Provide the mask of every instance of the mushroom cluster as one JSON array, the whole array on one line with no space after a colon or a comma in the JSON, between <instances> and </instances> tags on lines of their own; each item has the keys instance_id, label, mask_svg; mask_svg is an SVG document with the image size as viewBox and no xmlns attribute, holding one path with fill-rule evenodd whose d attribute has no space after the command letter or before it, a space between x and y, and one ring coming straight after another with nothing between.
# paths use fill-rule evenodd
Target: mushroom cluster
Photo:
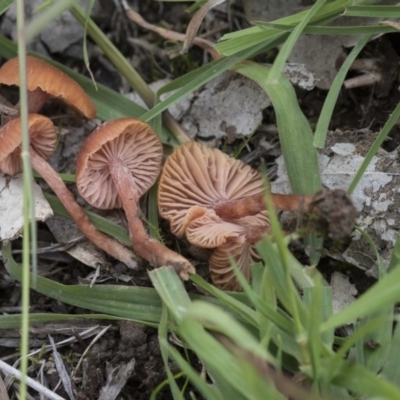
<instances>
[{"instance_id":1,"label":"mushroom cluster","mask_svg":"<svg viewBox=\"0 0 400 400\"><path fill-rule=\"evenodd\" d=\"M167 158L160 180L158 195L159 214L169 221L172 233L178 236L185 236L190 243L203 248L214 249L209 260L209 268L213 283L221 289L237 291L241 289L231 265L231 260L235 261L245 277L250 280L250 264L259 260L255 245L262 237L270 231L268 215L264 201L264 186L260 173L241 161L230 157L219 150L206 147L194 141L180 146ZM310 196L272 194L273 205L279 210L295 211L306 207L310 201Z\"/></svg>"},{"instance_id":2,"label":"mushroom cluster","mask_svg":"<svg viewBox=\"0 0 400 400\"><path fill-rule=\"evenodd\" d=\"M191 142L179 146L167 159L160 180L158 194L158 203L160 215L169 221L172 233L178 236L185 236L190 243L205 248L214 249L209 262L209 266L213 283L224 290L240 290L240 286L231 267L231 258L235 260L246 278L250 280L250 264L258 259L254 244L260 240L263 233L269 232L269 222L266 210L259 211L253 215L239 216L227 213L221 216L218 212L224 202L237 200L251 196L263 196L263 184L260 174L249 166L238 160L232 158L217 149L208 148L196 142Z\"/></svg>"},{"instance_id":3,"label":"mushroom cluster","mask_svg":"<svg viewBox=\"0 0 400 400\"><path fill-rule=\"evenodd\" d=\"M33 168L42 176L61 201L83 234L98 247L131 268L135 268L137 265L134 254L124 246L97 230L59 176L45 160L52 155L57 143L57 134L55 126L50 119L37 113L51 96L59 98L77 110L87 118L93 118L95 114L95 107L93 103L83 90L77 83L62 72L41 60L33 57L27 57L28 114L28 127L30 138L30 155ZM21 122L18 117L8 118L0 130L0 171L11 176L22 171L21 152L20 146L21 142ZM19 85L18 64L18 59L14 58L6 62L0 69L0 83L8 85ZM16 109L20 109L17 103Z\"/></svg>"}]
</instances>

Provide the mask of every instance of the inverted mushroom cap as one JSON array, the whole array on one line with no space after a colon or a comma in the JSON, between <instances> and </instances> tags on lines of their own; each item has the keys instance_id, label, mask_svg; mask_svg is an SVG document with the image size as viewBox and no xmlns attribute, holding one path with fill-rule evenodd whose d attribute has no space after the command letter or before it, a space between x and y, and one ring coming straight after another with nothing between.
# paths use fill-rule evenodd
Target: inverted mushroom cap
<instances>
[{"instance_id":1,"label":"inverted mushroom cap","mask_svg":"<svg viewBox=\"0 0 400 400\"><path fill-rule=\"evenodd\" d=\"M223 290L239 291L243 289L236 278L235 272L233 271L230 260L234 260L245 277L248 282L251 276L250 265L260 259L253 244L241 240L241 238L229 240L227 243L215 249L210 258L209 263L211 278L215 286Z\"/></svg>"},{"instance_id":2,"label":"inverted mushroom cap","mask_svg":"<svg viewBox=\"0 0 400 400\"><path fill-rule=\"evenodd\" d=\"M232 158L217 149L208 148L196 142L188 142L178 147L167 159L160 180L158 192L158 203L160 215L170 222L171 230L176 236L181 236L185 233L183 225L188 210L192 207L197 205L210 208L221 200L234 200L264 192L260 174L249 166L238 160Z\"/></svg>"},{"instance_id":3,"label":"inverted mushroom cap","mask_svg":"<svg viewBox=\"0 0 400 400\"><path fill-rule=\"evenodd\" d=\"M162 145L157 135L147 123L133 118L124 118L106 122L97 128L84 142L77 159L76 183L81 196L90 204L96 208L103 209L122 208L122 203L110 175L109 168L110 163L122 163L129 171L135 183L135 189L139 197L153 185L159 175L163 153Z\"/></svg>"},{"instance_id":4,"label":"inverted mushroom cap","mask_svg":"<svg viewBox=\"0 0 400 400\"><path fill-rule=\"evenodd\" d=\"M27 87L29 91L33 91L39 88L51 96L59 98L89 119L94 119L96 112L95 107L92 101L84 91L80 85L67 75L58 69L40 59L30 56L26 56L27 80ZM18 56L4 63L0 69L0 83L7 85L19 85Z\"/></svg>"},{"instance_id":5,"label":"inverted mushroom cap","mask_svg":"<svg viewBox=\"0 0 400 400\"><path fill-rule=\"evenodd\" d=\"M264 215L244 217L236 222L227 222L222 219L212 210L197 206L193 206L188 213L193 219L187 224L185 231L187 240L192 244L204 248L216 248L209 259L209 267L213 283L220 288L224 290L232 290L236 291L241 289L231 265L231 259L235 261L241 271L248 281L250 278L250 264L259 260L253 241L250 237L254 231L254 227L259 232L267 233L268 229L268 222Z\"/></svg>"},{"instance_id":6,"label":"inverted mushroom cap","mask_svg":"<svg viewBox=\"0 0 400 400\"><path fill-rule=\"evenodd\" d=\"M6 123L0 130L0 170L9 175L14 175L22 171L22 163L20 154L21 134L22 129L20 118L16 118ZM30 138L30 144L40 156L46 159L50 157L54 150L57 144L57 134L56 129L52 121L48 118L44 116L36 114L28 114L28 127Z\"/></svg>"},{"instance_id":7,"label":"inverted mushroom cap","mask_svg":"<svg viewBox=\"0 0 400 400\"><path fill-rule=\"evenodd\" d=\"M192 244L204 248L215 248L223 245L229 240L233 238L241 238L242 243L245 239L246 233L246 228L237 224L222 220L214 211L198 206L194 206L188 212L193 215L193 211L197 211L197 215L187 226L185 233L187 240Z\"/></svg>"}]
</instances>

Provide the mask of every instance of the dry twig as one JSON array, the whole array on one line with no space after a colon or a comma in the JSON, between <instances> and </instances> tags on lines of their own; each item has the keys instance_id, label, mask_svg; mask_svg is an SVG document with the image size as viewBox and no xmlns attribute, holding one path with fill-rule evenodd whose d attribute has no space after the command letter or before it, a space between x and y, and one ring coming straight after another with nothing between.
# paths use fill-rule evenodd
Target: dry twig
<instances>
[{"instance_id":1,"label":"dry twig","mask_svg":"<svg viewBox=\"0 0 400 400\"><path fill-rule=\"evenodd\" d=\"M125 10L128 18L140 26L148 30L155 32L167 40L171 40L176 41L185 42L186 38L186 35L181 33L162 28L149 23L143 19L141 15L132 9L125 5ZM218 59L222 57L213 47L213 42L202 38L194 37L193 40L193 44L197 45L206 51L211 55L213 59Z\"/></svg>"},{"instance_id":2,"label":"dry twig","mask_svg":"<svg viewBox=\"0 0 400 400\"><path fill-rule=\"evenodd\" d=\"M58 395L49 389L45 387L31 378L27 376L25 379L27 385L35 390L39 393L45 396L50 400L64 400L66 399ZM5 374L9 375L15 379L21 379L21 372L15 368L4 362L0 359L0 368Z\"/></svg>"}]
</instances>

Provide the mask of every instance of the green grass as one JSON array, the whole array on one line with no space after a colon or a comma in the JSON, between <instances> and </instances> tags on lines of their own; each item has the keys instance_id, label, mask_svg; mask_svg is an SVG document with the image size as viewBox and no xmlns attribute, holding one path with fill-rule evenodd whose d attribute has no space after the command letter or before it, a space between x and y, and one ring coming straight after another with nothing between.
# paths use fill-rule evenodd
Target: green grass
<instances>
[{"instance_id":1,"label":"green grass","mask_svg":"<svg viewBox=\"0 0 400 400\"><path fill-rule=\"evenodd\" d=\"M400 238L396 243L388 272L383 268L378 249L368 236L362 236L375 252L380 273L379 280L354 302L338 313L333 314L331 289L316 269L306 268L290 252L276 216L270 206L272 237L264 239L258 246L262 262L252 267L254 280L248 284L235 266L236 273L244 288L243 293L222 292L196 275L190 279L208 295L200 296L188 293L174 271L164 267L149 273L154 288L96 285L92 288L83 285L69 286L29 273L31 266L35 266L35 247L30 259L30 243L36 244L34 223L30 226L32 172L29 167L26 127L23 139L24 153L25 227L23 235L23 262L21 267L13 260L10 244L4 245L1 253L9 273L23 284L22 315L0 315L0 328L21 328L21 368L25 376L28 365L28 328L30 323L41 323L78 317L85 318L135 321L158 329L159 343L168 379L153 392L153 399L164 384L168 384L174 399L189 396L187 386L189 381L205 399L286 399L290 397L302 399L400 399L400 332L394 307L400 300ZM44 14L35 18L19 36L17 45L0 36L0 54L7 59L19 53L21 63L20 74L24 76L25 43L39 33L44 21L49 21L68 8L118 71L140 95L148 106L146 110L117 93L58 64L54 63L81 84L97 105L97 118L105 120L126 116L139 117L153 124L163 143L175 146L184 140L180 129L170 125L162 114L171 105L225 71L231 69L257 82L271 98L276 116L281 147L293 193L314 193L321 185L316 149L325 147L325 137L339 93L349 67L373 34L393 32L393 28L376 24L370 27L360 24L345 28L323 26L328 22L345 16L383 18L400 15L400 8L366 4L372 2L337 0L329 2L318 0L311 9L271 22L260 22L249 28L226 34L215 48L226 57L208 63L174 80L156 93L152 93L143 79L118 49L74 1L49 3ZM341 68L328 94L314 133L300 108L293 87L281 71L297 39L304 34L358 34L363 35ZM29 288L50 297L94 312L83 315L29 314ZM362 177L373 157L400 116L400 103L388 118L347 191L352 192ZM129 245L129 237L126 231L94 213L89 213L92 222L101 230ZM251 61L255 55L271 50L279 45L283 47L270 68ZM153 235L158 236L156 193L154 188L150 194L150 208L149 219ZM189 362L188 351L194 351L205 366L212 385ZM54 195L46 195L55 213L68 218L65 210ZM167 340L172 331L187 348L181 352ZM22 120L26 121L26 88L20 87ZM290 379L288 373L300 375L309 384L301 387ZM22 1L16 1L18 8L18 28L23 27ZM14 1L0 1L0 13L4 12ZM340 336L340 327L351 327L352 335ZM173 361L182 372L173 376L170 366ZM26 385L21 381L20 398L26 399ZM160 96L173 90L177 92L160 102ZM177 377L185 377L186 384L180 387L176 381ZM311 237L308 241L318 247L321 242ZM65 180L74 183L74 176L65 176ZM204 3L198 0L192 10Z\"/></svg>"}]
</instances>

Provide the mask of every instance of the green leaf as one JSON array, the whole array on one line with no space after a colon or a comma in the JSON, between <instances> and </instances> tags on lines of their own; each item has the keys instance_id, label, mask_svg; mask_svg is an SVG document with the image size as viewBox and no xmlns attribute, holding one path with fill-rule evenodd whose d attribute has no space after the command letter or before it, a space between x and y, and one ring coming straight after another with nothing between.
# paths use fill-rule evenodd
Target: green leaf
<instances>
[{"instance_id":1,"label":"green leaf","mask_svg":"<svg viewBox=\"0 0 400 400\"><path fill-rule=\"evenodd\" d=\"M160 338L160 348L166 348L170 356L178 365L205 398L209 400L222 400L227 397L222 397L221 391L216 387L208 384L198 373L181 355L174 347L172 347L165 338Z\"/></svg>"},{"instance_id":2,"label":"green leaf","mask_svg":"<svg viewBox=\"0 0 400 400\"><path fill-rule=\"evenodd\" d=\"M16 0L0 0L0 15L1 15L7 11L15 1Z\"/></svg>"},{"instance_id":3,"label":"green leaf","mask_svg":"<svg viewBox=\"0 0 400 400\"><path fill-rule=\"evenodd\" d=\"M386 379L399 386L400 378L400 365L399 361L400 357L400 325L397 321L397 324L393 334L392 340L388 354L387 358L381 372L381 376Z\"/></svg>"},{"instance_id":4,"label":"green leaf","mask_svg":"<svg viewBox=\"0 0 400 400\"><path fill-rule=\"evenodd\" d=\"M234 70L258 83L266 92L270 98L275 110L281 146L291 186L294 193L299 194L314 194L321 186L321 182L319 172L317 153L312 143L313 139L312 132L309 124L298 104L296 94L290 82L284 75L280 74L279 78L272 84L267 84L266 78L270 72L270 68L251 62L242 62L235 66Z\"/></svg>"},{"instance_id":5,"label":"green leaf","mask_svg":"<svg viewBox=\"0 0 400 400\"><path fill-rule=\"evenodd\" d=\"M226 57L209 63L174 80L158 90L157 95L158 99L163 94L174 90L178 90L163 101L157 104L140 118L148 122L150 121L173 104L227 70L242 60L252 56L264 47L262 46L250 46L234 57Z\"/></svg>"},{"instance_id":6,"label":"green leaf","mask_svg":"<svg viewBox=\"0 0 400 400\"><path fill-rule=\"evenodd\" d=\"M350 323L358 318L364 317L380 311L388 306L393 306L398 301L400 301L400 268L396 268L388 273L385 277L371 287L354 302L343 310L331 316L326 322L321 325L321 332Z\"/></svg>"},{"instance_id":7,"label":"green leaf","mask_svg":"<svg viewBox=\"0 0 400 400\"><path fill-rule=\"evenodd\" d=\"M400 397L400 389L391 383L387 382L383 380L375 374L358 365L350 365L343 362L337 375L334 379L332 383L342 387L344 387L351 391L360 395L363 395L370 399L374 398L398 400Z\"/></svg>"},{"instance_id":8,"label":"green leaf","mask_svg":"<svg viewBox=\"0 0 400 400\"><path fill-rule=\"evenodd\" d=\"M169 386L172 393L174 399L181 399L181 393L170 368L168 356L168 347L169 349L168 340L168 324L169 326L168 310L164 303L162 310L161 319L158 328L158 338L160 345L161 354L163 359L165 369L167 374ZM152 392L152 397L154 394Z\"/></svg>"},{"instance_id":9,"label":"green leaf","mask_svg":"<svg viewBox=\"0 0 400 400\"><path fill-rule=\"evenodd\" d=\"M322 26L318 25L314 26L311 25L304 28L303 33L309 35L360 35L369 34L367 35L389 33L399 31L395 28L390 26L383 25L355 26ZM294 26L288 25L284 25L273 23L263 23L262 26L270 26L271 28L278 29L284 31L292 31L294 28Z\"/></svg>"},{"instance_id":10,"label":"green leaf","mask_svg":"<svg viewBox=\"0 0 400 400\"><path fill-rule=\"evenodd\" d=\"M181 280L174 269L170 267L161 267L149 272L149 276L155 288L161 297L163 302L167 307L169 311L177 322L184 316L191 301L185 289Z\"/></svg>"},{"instance_id":11,"label":"green leaf","mask_svg":"<svg viewBox=\"0 0 400 400\"><path fill-rule=\"evenodd\" d=\"M131 320L128 318L123 318L115 316L104 314L72 314L74 315L67 314L45 313L31 313L29 317L29 321L30 325L41 324L51 322L71 320L72 321L80 319L109 320L122 320L120 319ZM0 315L0 329L18 329L21 325L21 314L16 314L12 315Z\"/></svg>"},{"instance_id":12,"label":"green leaf","mask_svg":"<svg viewBox=\"0 0 400 400\"><path fill-rule=\"evenodd\" d=\"M300 36L302 32L308 23L311 19L326 2L326 0L317 0L313 6L309 9L305 16L301 19L297 25L293 30L285 42L280 50L278 55L275 60L267 77L265 85L274 84L280 77L283 68L296 42Z\"/></svg>"},{"instance_id":13,"label":"green leaf","mask_svg":"<svg viewBox=\"0 0 400 400\"><path fill-rule=\"evenodd\" d=\"M377 313L367 316L357 323L358 330L362 326L368 324L368 322L377 318L383 318L382 322L373 329L369 330L364 337L360 338L356 346L358 356L360 356L363 364L371 371L377 373L380 371L388 356L390 349L393 326L394 310L394 306L391 305L383 307ZM387 273L381 257L376 246L371 237L360 229L357 229L361 234L364 239L368 242L374 253L377 260L380 280L384 278Z\"/></svg>"},{"instance_id":14,"label":"green leaf","mask_svg":"<svg viewBox=\"0 0 400 400\"><path fill-rule=\"evenodd\" d=\"M270 28L267 26L263 26L263 22L257 24L257 26L224 35L215 47L217 51L227 56L232 55L248 47L249 43L256 44L264 44L268 49L272 48L270 43L274 43L274 46L283 42L287 38L288 34L277 29ZM346 6L352 4L352 0L337 0L328 3L322 6L309 22L313 24L318 24L325 23L339 16L344 10ZM273 21L275 23L285 25L291 25L295 26L300 23L307 14L308 10Z\"/></svg>"},{"instance_id":15,"label":"green leaf","mask_svg":"<svg viewBox=\"0 0 400 400\"><path fill-rule=\"evenodd\" d=\"M69 286L61 284L36 275L36 283L35 290L40 293L72 305L111 315L117 317L128 318L144 324L153 326L159 322L161 314L161 301L154 289L141 287L130 287L107 285L90 287L86 285ZM11 245L7 244L2 251L6 267L11 276L21 281L22 272L20 266L16 264L11 255Z\"/></svg>"},{"instance_id":16,"label":"green leaf","mask_svg":"<svg viewBox=\"0 0 400 400\"><path fill-rule=\"evenodd\" d=\"M371 5L361 5L359 6L351 6L347 7L343 15L353 17L361 17L382 18L396 18L400 17L400 6L376 5L377 6Z\"/></svg>"}]
</instances>

